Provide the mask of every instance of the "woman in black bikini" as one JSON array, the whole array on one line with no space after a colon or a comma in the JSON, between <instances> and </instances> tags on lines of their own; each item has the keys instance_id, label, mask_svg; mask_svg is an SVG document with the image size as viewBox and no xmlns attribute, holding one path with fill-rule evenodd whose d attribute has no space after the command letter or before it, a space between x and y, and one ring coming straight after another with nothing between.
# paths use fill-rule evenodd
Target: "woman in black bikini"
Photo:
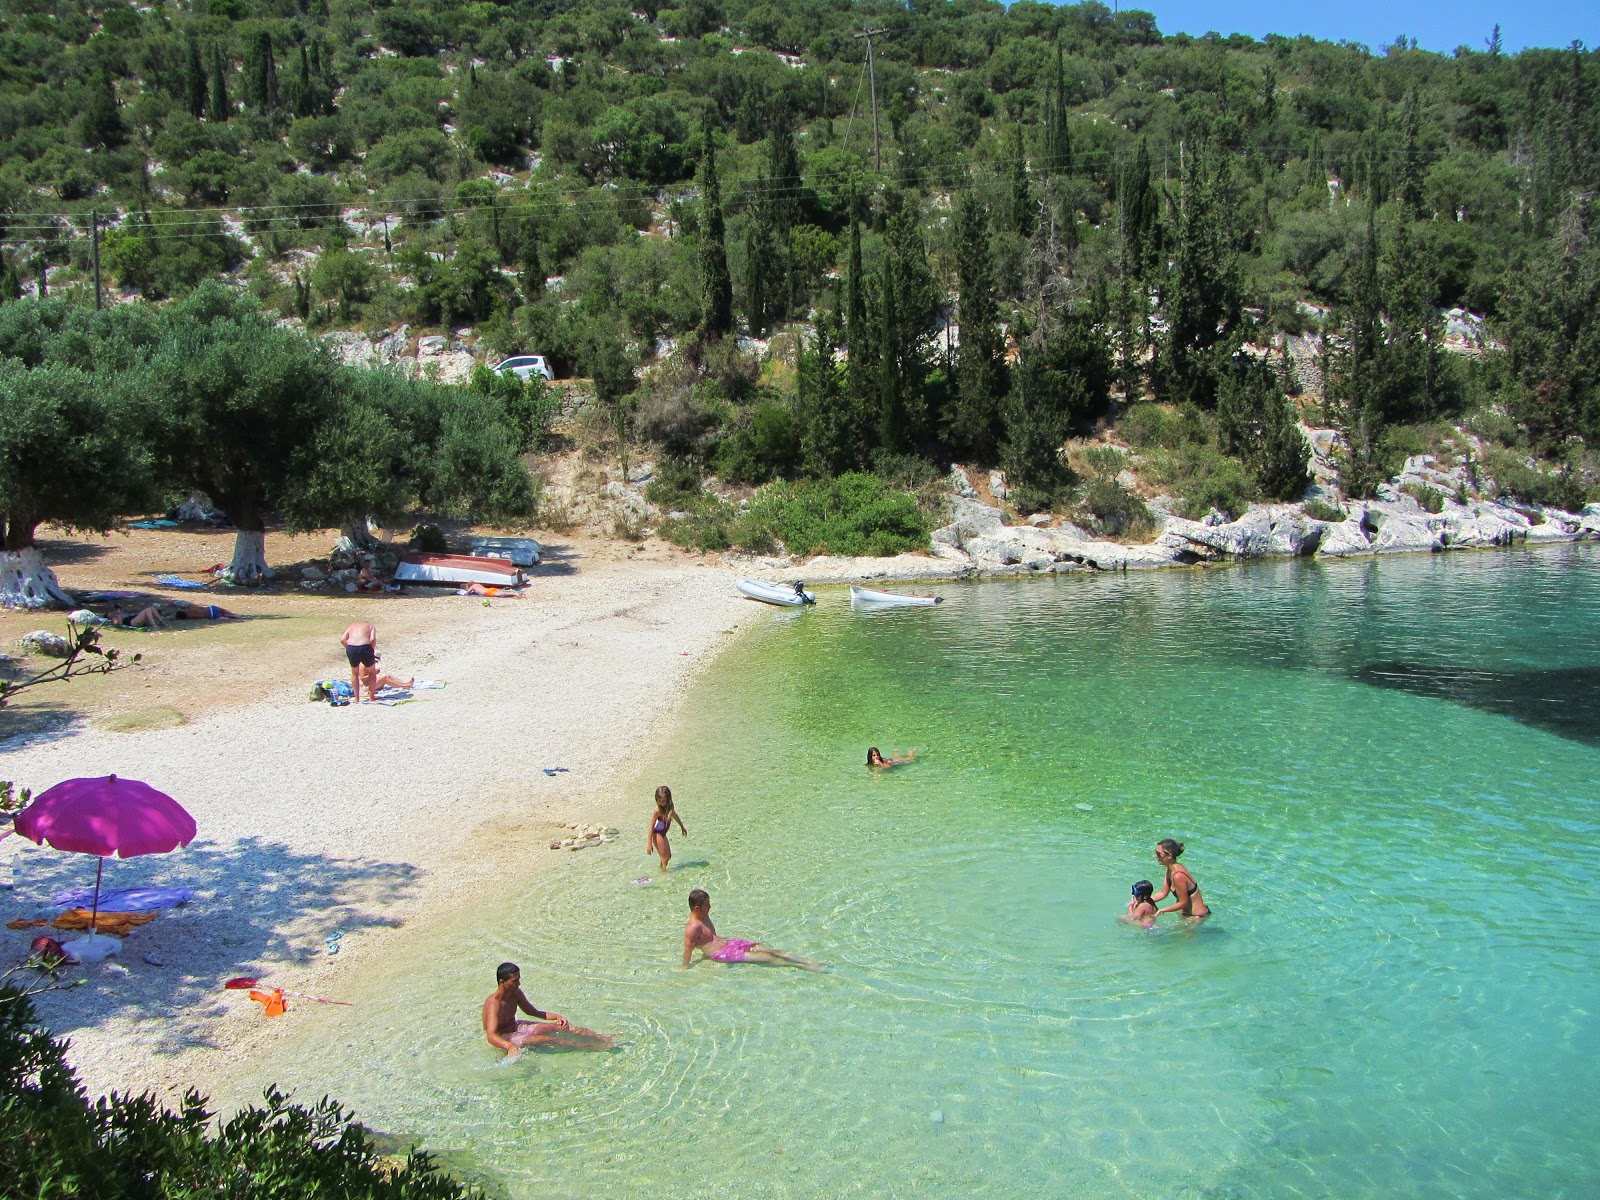
<instances>
[{"instance_id":1,"label":"woman in black bikini","mask_svg":"<svg viewBox=\"0 0 1600 1200\"><path fill-rule=\"evenodd\" d=\"M1209 915L1210 911L1201 896L1199 886L1189 871L1177 861L1185 849L1184 844L1171 839L1164 839L1156 845L1155 857L1165 868L1165 883L1161 891L1150 898L1157 903L1170 895L1176 895L1176 902L1164 908L1159 908L1156 915L1178 911L1186 918L1197 921Z\"/></svg>"},{"instance_id":2,"label":"woman in black bikini","mask_svg":"<svg viewBox=\"0 0 1600 1200\"><path fill-rule=\"evenodd\" d=\"M681 832L687 837L687 832L675 810L670 787L662 785L655 790L655 809L651 820L647 844L647 853L659 853L662 873L668 872L671 856L668 835L672 822L676 821Z\"/></svg>"}]
</instances>

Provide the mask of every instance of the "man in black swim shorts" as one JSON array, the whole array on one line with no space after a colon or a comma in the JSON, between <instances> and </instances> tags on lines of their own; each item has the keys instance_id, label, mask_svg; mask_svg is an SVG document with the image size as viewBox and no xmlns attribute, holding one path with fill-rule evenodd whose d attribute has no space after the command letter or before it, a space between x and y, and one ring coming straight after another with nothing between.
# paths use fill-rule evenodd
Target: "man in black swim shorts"
<instances>
[{"instance_id":1,"label":"man in black swim shorts","mask_svg":"<svg viewBox=\"0 0 1600 1200\"><path fill-rule=\"evenodd\" d=\"M376 631L371 623L358 621L351 624L344 632L340 640L345 649L352 673L352 691L354 700L360 704L362 688L365 682L369 699L376 699L377 677Z\"/></svg>"}]
</instances>

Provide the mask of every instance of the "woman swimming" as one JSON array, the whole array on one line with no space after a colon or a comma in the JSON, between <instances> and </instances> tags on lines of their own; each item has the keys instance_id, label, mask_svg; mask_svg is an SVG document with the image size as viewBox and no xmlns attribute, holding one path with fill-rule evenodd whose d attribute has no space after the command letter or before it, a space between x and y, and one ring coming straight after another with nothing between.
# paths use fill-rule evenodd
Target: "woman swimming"
<instances>
[{"instance_id":1,"label":"woman swimming","mask_svg":"<svg viewBox=\"0 0 1600 1200\"><path fill-rule=\"evenodd\" d=\"M1148 928L1154 926L1158 908L1152 899L1153 885L1149 880L1140 880L1132 885L1132 897L1129 902L1126 912L1121 919Z\"/></svg>"},{"instance_id":2,"label":"woman swimming","mask_svg":"<svg viewBox=\"0 0 1600 1200\"><path fill-rule=\"evenodd\" d=\"M669 869L671 851L667 836L673 821L677 822L680 831L687 837L687 832L675 810L670 787L662 785L655 790L655 810L651 819L647 844L647 854L654 853L659 855L663 874Z\"/></svg>"},{"instance_id":3,"label":"woman swimming","mask_svg":"<svg viewBox=\"0 0 1600 1200\"><path fill-rule=\"evenodd\" d=\"M886 760L877 747L871 747L868 751L866 765L871 768L887 769L913 761L915 756L915 749L904 755L896 754Z\"/></svg>"},{"instance_id":4,"label":"woman swimming","mask_svg":"<svg viewBox=\"0 0 1600 1200\"><path fill-rule=\"evenodd\" d=\"M1158 908L1157 915L1177 911L1188 919L1199 920L1209 915L1210 911L1201 896L1199 886L1189 871L1177 861L1185 849L1184 844L1171 839L1164 839L1156 845L1155 857L1165 868L1165 883L1161 891L1150 898L1157 903L1171 894L1177 897L1176 902L1164 908Z\"/></svg>"}]
</instances>

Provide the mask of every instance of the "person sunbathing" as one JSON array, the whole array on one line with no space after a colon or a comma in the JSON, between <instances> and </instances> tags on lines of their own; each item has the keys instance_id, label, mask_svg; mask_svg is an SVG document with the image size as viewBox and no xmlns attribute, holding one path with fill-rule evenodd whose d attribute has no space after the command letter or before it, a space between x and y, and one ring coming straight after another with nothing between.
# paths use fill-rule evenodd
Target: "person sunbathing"
<instances>
[{"instance_id":1,"label":"person sunbathing","mask_svg":"<svg viewBox=\"0 0 1600 1200\"><path fill-rule=\"evenodd\" d=\"M487 586L473 581L457 591L456 595L495 597L523 598L523 593L512 588L491 585Z\"/></svg>"},{"instance_id":2,"label":"person sunbathing","mask_svg":"<svg viewBox=\"0 0 1600 1200\"><path fill-rule=\"evenodd\" d=\"M483 1026L488 1044L506 1052L508 1058L515 1058L528 1046L546 1046L552 1049L607 1050L614 1048L614 1039L585 1028L571 1026L566 1017L551 1011L541 1011L532 1005L520 988L520 967L507 961L496 968L497 987L485 1000L482 1012ZM519 1010L537 1019L531 1022L516 1019Z\"/></svg>"},{"instance_id":3,"label":"person sunbathing","mask_svg":"<svg viewBox=\"0 0 1600 1200\"><path fill-rule=\"evenodd\" d=\"M106 619L110 625L133 628L161 629L166 627L167 622L161 615L155 605L150 605L131 615L125 614L119 604L114 604L107 610Z\"/></svg>"},{"instance_id":4,"label":"person sunbathing","mask_svg":"<svg viewBox=\"0 0 1600 1200\"><path fill-rule=\"evenodd\" d=\"M201 605L186 601L179 601L176 606L173 615L173 620L231 620L242 619L239 614L216 605Z\"/></svg>"}]
</instances>

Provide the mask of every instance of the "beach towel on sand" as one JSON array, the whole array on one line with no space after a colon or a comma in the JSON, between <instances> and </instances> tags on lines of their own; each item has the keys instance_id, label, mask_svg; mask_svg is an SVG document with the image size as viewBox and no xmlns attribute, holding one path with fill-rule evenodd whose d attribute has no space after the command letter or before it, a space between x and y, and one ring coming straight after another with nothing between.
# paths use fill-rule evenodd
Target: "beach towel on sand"
<instances>
[{"instance_id":1,"label":"beach towel on sand","mask_svg":"<svg viewBox=\"0 0 1600 1200\"><path fill-rule=\"evenodd\" d=\"M191 590L202 589L208 585L203 582L187 580L174 575L167 574L155 576L155 581L164 586L178 589Z\"/></svg>"},{"instance_id":2,"label":"beach towel on sand","mask_svg":"<svg viewBox=\"0 0 1600 1200\"><path fill-rule=\"evenodd\" d=\"M102 908L117 911L156 911L184 905L195 899L193 890L185 888L146 886L102 891L99 902ZM92 905L95 891L92 887L75 887L57 891L52 898L52 905L59 907Z\"/></svg>"}]
</instances>

